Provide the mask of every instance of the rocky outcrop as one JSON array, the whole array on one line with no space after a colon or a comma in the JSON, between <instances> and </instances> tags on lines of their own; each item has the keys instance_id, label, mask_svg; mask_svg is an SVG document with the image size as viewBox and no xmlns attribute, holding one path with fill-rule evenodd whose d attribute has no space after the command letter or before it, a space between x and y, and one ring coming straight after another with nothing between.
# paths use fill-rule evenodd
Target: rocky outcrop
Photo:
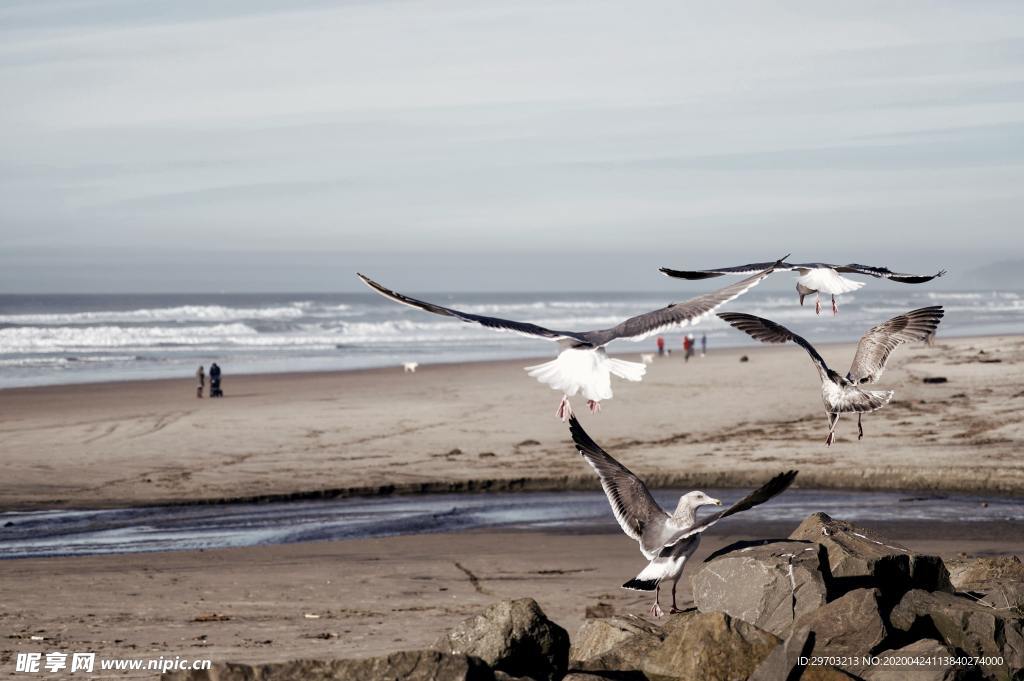
<instances>
[{"instance_id":1,"label":"rocky outcrop","mask_svg":"<svg viewBox=\"0 0 1024 681\"><path fill-rule=\"evenodd\" d=\"M985 675L995 679L1024 678L1024 621L1011 611L1001 610L953 594L912 590L906 594L892 611L889 618L893 627L916 638L937 638L948 646L972 656L1002 658L1003 663L983 665Z\"/></svg>"},{"instance_id":2,"label":"rocky outcrop","mask_svg":"<svg viewBox=\"0 0 1024 681\"><path fill-rule=\"evenodd\" d=\"M932 591L953 591L949 576L941 559L936 556L916 554L906 547L885 538L873 531L848 522L834 519L823 513L814 513L804 520L791 535L790 539L815 542L824 547L831 576L830 585L834 592L829 596L837 596L846 591L859 588L879 588L884 603L894 604L904 592L914 588Z\"/></svg>"},{"instance_id":3,"label":"rocky outcrop","mask_svg":"<svg viewBox=\"0 0 1024 681\"><path fill-rule=\"evenodd\" d=\"M162 676L162 681L347 681L351 679L362 681L393 681L398 678L407 681L493 681L494 675L488 665L478 658L462 655L454 655L432 650L398 652L380 657L350 660L298 660L280 663L257 665L218 663L209 670L169 673Z\"/></svg>"},{"instance_id":4,"label":"rocky outcrop","mask_svg":"<svg viewBox=\"0 0 1024 681\"><path fill-rule=\"evenodd\" d=\"M569 653L570 663L580 663L599 658L624 642L632 640L634 645L643 637L659 642L665 637L661 628L635 615L604 617L588 619L581 627L573 638Z\"/></svg>"},{"instance_id":5,"label":"rocky outcrop","mask_svg":"<svg viewBox=\"0 0 1024 681\"><path fill-rule=\"evenodd\" d=\"M985 557L955 560L949 564L950 580L957 591L969 593L978 597L984 602L995 607L1014 611L1024 616L1024 565L1016 555L1004 557Z\"/></svg>"},{"instance_id":6,"label":"rocky outcrop","mask_svg":"<svg viewBox=\"0 0 1024 681\"><path fill-rule=\"evenodd\" d=\"M527 676L540 681L556 681L564 676L568 665L569 637L565 630L547 618L535 600L527 599L501 601L490 607L479 615L465 620L441 638L436 645L439 650L458 655L468 655L480 658L493 668L513 676Z\"/></svg>"},{"instance_id":7,"label":"rocky outcrop","mask_svg":"<svg viewBox=\"0 0 1024 681\"><path fill-rule=\"evenodd\" d=\"M879 592L874 589L859 589L850 592L818 609L799 618L796 623L796 628L808 628L813 639L810 656L845 658L852 658L849 663L835 665L847 671L858 673L868 666L862 662L862 657L875 652L888 635L886 624L879 610Z\"/></svg>"},{"instance_id":8,"label":"rocky outcrop","mask_svg":"<svg viewBox=\"0 0 1024 681\"><path fill-rule=\"evenodd\" d=\"M827 591L825 579L827 559L819 544L800 541L781 541L729 551L705 564L691 579L694 602L700 612L723 612L779 636L788 636L796 619L825 605Z\"/></svg>"},{"instance_id":9,"label":"rocky outcrop","mask_svg":"<svg viewBox=\"0 0 1024 681\"><path fill-rule=\"evenodd\" d=\"M664 641L650 652L643 664L642 670L650 681L728 681L747 678L780 642L777 637L752 625L721 612L693 614L680 619L676 625L671 627Z\"/></svg>"}]
</instances>

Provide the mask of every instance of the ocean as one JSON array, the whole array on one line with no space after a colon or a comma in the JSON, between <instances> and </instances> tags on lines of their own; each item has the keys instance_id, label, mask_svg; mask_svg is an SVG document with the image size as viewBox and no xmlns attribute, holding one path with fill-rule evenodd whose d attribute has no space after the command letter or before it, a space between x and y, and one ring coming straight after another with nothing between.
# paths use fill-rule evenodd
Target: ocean
<instances>
[{"instance_id":1,"label":"ocean","mask_svg":"<svg viewBox=\"0 0 1024 681\"><path fill-rule=\"evenodd\" d=\"M193 376L197 366L218 362L228 382L231 374L302 371L322 371L394 366L414 360L422 364L554 356L552 343L493 331L401 306L369 292L345 294L0 295L0 388L55 384ZM841 296L839 316L832 317L826 297L822 316L814 316L813 303L799 308L795 292L755 289L721 309L752 313L784 324L815 343L855 340L871 326L901 312L928 305L944 304L947 314L939 329L940 337L1024 332L1024 291L932 291L915 286L874 289ZM610 327L627 317L663 306L673 300L667 293L424 293L423 298L470 312L531 322L556 329L575 330ZM709 349L749 345L753 342L713 316L693 326L663 333L669 348L680 349L684 333L707 334ZM640 342L616 341L609 346L609 352L634 353L653 351L654 337ZM697 294L690 290L675 297L680 301Z\"/></svg>"}]
</instances>

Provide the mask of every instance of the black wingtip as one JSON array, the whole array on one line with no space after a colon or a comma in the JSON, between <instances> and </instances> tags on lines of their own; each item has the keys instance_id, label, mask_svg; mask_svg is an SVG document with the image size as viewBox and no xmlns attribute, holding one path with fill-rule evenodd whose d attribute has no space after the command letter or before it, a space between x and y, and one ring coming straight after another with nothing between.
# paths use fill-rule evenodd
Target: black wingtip
<instances>
[{"instance_id":1,"label":"black wingtip","mask_svg":"<svg viewBox=\"0 0 1024 681\"><path fill-rule=\"evenodd\" d=\"M653 591L657 588L658 582L655 580L642 580L635 578L633 578L622 585L623 588L640 591Z\"/></svg>"},{"instance_id":2,"label":"black wingtip","mask_svg":"<svg viewBox=\"0 0 1024 681\"><path fill-rule=\"evenodd\" d=\"M598 449L597 445L582 427L575 415L569 416L569 427L571 436L577 448L581 454L584 449Z\"/></svg>"},{"instance_id":3,"label":"black wingtip","mask_svg":"<svg viewBox=\"0 0 1024 681\"><path fill-rule=\"evenodd\" d=\"M948 273L946 269L942 269L934 276L937 278L942 277Z\"/></svg>"},{"instance_id":4,"label":"black wingtip","mask_svg":"<svg viewBox=\"0 0 1024 681\"><path fill-rule=\"evenodd\" d=\"M791 253L780 258L776 261L774 265L775 267L780 266L791 256Z\"/></svg>"}]
</instances>

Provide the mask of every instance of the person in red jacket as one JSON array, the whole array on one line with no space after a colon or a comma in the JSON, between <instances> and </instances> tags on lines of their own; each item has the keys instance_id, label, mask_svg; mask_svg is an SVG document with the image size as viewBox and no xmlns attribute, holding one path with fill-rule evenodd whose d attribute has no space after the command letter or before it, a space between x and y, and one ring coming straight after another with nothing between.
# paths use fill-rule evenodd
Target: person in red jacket
<instances>
[{"instance_id":1,"label":"person in red jacket","mask_svg":"<svg viewBox=\"0 0 1024 681\"><path fill-rule=\"evenodd\" d=\"M665 341L662 336L658 336L656 340L657 350L659 356L663 356L665 349Z\"/></svg>"},{"instance_id":2,"label":"person in red jacket","mask_svg":"<svg viewBox=\"0 0 1024 681\"><path fill-rule=\"evenodd\" d=\"M690 357L694 354L694 349L695 343L693 334L687 334L683 340L684 358L685 361L688 361Z\"/></svg>"}]
</instances>

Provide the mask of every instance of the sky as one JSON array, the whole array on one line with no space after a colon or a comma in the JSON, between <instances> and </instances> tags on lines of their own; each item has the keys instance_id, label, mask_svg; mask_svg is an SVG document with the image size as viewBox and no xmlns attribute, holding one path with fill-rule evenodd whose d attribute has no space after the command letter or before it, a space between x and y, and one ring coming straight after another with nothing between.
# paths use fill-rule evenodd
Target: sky
<instances>
[{"instance_id":1,"label":"sky","mask_svg":"<svg viewBox=\"0 0 1024 681\"><path fill-rule=\"evenodd\" d=\"M652 267L699 268L771 259L792 252L795 259L875 264L913 271L952 270L947 283L988 262L1023 259L1020 220L1024 206L1024 2L610 2L599 0L448 1L154 0L5 0L0 15L0 292L358 290L355 268L413 290L649 289L666 285Z\"/></svg>"}]
</instances>

